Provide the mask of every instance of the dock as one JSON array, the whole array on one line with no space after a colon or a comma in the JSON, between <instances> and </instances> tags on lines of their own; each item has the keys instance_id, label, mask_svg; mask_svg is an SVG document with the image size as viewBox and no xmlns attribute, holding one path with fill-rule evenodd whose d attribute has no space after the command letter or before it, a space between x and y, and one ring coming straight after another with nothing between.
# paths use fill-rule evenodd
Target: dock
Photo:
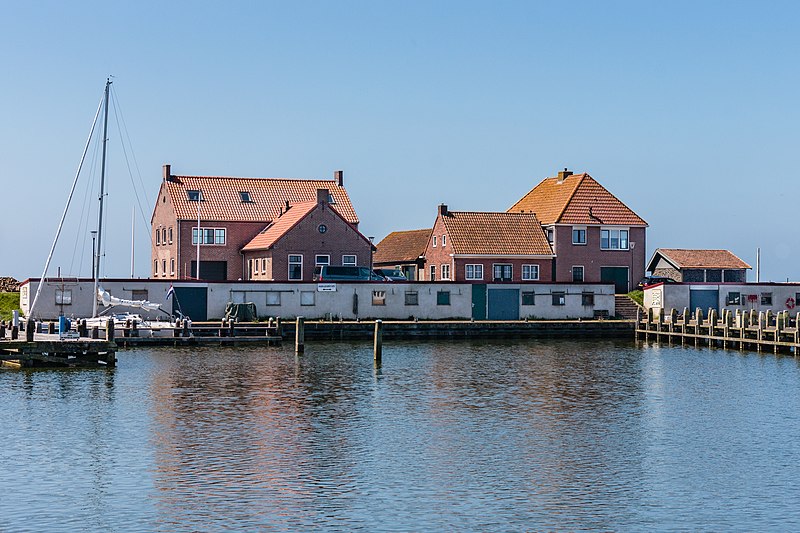
<instances>
[{"instance_id":1,"label":"dock","mask_svg":"<svg viewBox=\"0 0 800 533\"><path fill-rule=\"evenodd\" d=\"M758 352L770 351L776 354L783 353L797 355L800 351L800 312L792 318L787 310L774 314L770 311L740 310L732 311L725 309L720 317L715 309L710 309L705 312L698 308L692 314L685 307L680 314L674 308L669 311L649 309L647 313L639 313L636 320L636 339L641 340L662 342L711 346L726 349L751 350Z\"/></svg>"}]
</instances>

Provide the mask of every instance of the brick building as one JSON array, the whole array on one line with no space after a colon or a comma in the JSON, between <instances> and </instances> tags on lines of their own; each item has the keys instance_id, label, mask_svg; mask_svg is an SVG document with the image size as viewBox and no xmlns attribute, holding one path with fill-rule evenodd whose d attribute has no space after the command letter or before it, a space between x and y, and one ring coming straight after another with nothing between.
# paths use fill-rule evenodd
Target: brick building
<instances>
[{"instance_id":1,"label":"brick building","mask_svg":"<svg viewBox=\"0 0 800 533\"><path fill-rule=\"evenodd\" d=\"M480 283L495 282L506 282L551 281L553 253L540 224L535 215L531 213L456 212L448 210L446 205L441 204L425 251L426 267L422 279L432 281L445 280Z\"/></svg>"},{"instance_id":2,"label":"brick building","mask_svg":"<svg viewBox=\"0 0 800 533\"><path fill-rule=\"evenodd\" d=\"M374 267L397 268L405 274L408 280L419 280L425 264L425 251L430 239L431 229L423 229L419 230L397 231L391 233L378 243L373 261Z\"/></svg>"},{"instance_id":3,"label":"brick building","mask_svg":"<svg viewBox=\"0 0 800 533\"><path fill-rule=\"evenodd\" d=\"M197 243L200 242L200 279L213 281L242 279L246 277L245 264L241 249L293 204L316 201L318 189L329 190L329 204L357 231L359 222L343 184L343 172L335 171L333 180L318 180L189 176L172 175L170 165L164 165L161 185L151 219L151 277L159 279L197 279Z\"/></svg>"},{"instance_id":4,"label":"brick building","mask_svg":"<svg viewBox=\"0 0 800 533\"><path fill-rule=\"evenodd\" d=\"M535 214L542 225L555 255L552 264L552 280L558 282L614 282L618 293L628 292L644 276L647 223L588 174L576 175L566 169L554 177L546 178L510 208L508 212Z\"/></svg>"},{"instance_id":5,"label":"brick building","mask_svg":"<svg viewBox=\"0 0 800 533\"><path fill-rule=\"evenodd\" d=\"M319 189L316 201L293 204L274 221L242 248L246 267L245 280L293 281L312 281L315 265L337 265L370 266L374 247L367 237L362 234L329 203L330 194L327 189Z\"/></svg>"},{"instance_id":6,"label":"brick building","mask_svg":"<svg viewBox=\"0 0 800 533\"><path fill-rule=\"evenodd\" d=\"M714 283L725 282L746 283L747 270L753 268L728 250L709 250L671 249L659 248L654 253L647 265L647 270L651 272L654 276L670 278L678 282L707 282Z\"/></svg>"}]
</instances>

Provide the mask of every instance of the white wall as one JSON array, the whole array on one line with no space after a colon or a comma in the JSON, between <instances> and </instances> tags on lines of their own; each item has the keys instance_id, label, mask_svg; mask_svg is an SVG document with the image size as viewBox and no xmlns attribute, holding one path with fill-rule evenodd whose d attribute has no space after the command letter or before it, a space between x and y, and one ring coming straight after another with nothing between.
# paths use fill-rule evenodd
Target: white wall
<instances>
[{"instance_id":1,"label":"white wall","mask_svg":"<svg viewBox=\"0 0 800 533\"><path fill-rule=\"evenodd\" d=\"M776 313L780 311L789 310L793 312L800 310L800 306L791 310L787 305L787 300L791 297L796 305L800 305L796 298L800 293L800 283L744 283L740 284L728 283L719 284L697 283L676 283L656 286L645 289L644 294L644 304L645 308L663 309L668 313L670 309L676 309L679 313L690 304L690 290L701 290L706 289L719 290L718 308L720 312L726 308L734 313L737 309L763 311L770 310ZM728 295L737 291L740 295L740 305L728 304ZM760 303L764 294L772 294L772 305ZM754 300L747 296L755 296Z\"/></svg>"}]
</instances>

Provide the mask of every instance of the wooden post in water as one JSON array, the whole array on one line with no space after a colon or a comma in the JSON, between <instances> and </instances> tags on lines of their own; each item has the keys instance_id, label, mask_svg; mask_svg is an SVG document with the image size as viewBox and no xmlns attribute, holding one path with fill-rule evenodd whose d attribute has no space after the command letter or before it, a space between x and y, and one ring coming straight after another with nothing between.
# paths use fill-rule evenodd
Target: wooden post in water
<instances>
[{"instance_id":1,"label":"wooden post in water","mask_svg":"<svg viewBox=\"0 0 800 533\"><path fill-rule=\"evenodd\" d=\"M0 322L0 339L5 339L6 333L6 326L5 321L1 321L3 322Z\"/></svg>"},{"instance_id":2,"label":"wooden post in water","mask_svg":"<svg viewBox=\"0 0 800 533\"><path fill-rule=\"evenodd\" d=\"M115 339L115 324L113 318L109 318L106 323L106 340L112 343Z\"/></svg>"},{"instance_id":3,"label":"wooden post in water","mask_svg":"<svg viewBox=\"0 0 800 533\"><path fill-rule=\"evenodd\" d=\"M300 354L304 353L304 317L300 316L296 320L296 331L295 348L296 354Z\"/></svg>"},{"instance_id":4,"label":"wooden post in water","mask_svg":"<svg viewBox=\"0 0 800 533\"><path fill-rule=\"evenodd\" d=\"M11 332L11 340L17 340L19 335L19 327L16 325L12 325Z\"/></svg>"},{"instance_id":5,"label":"wooden post in water","mask_svg":"<svg viewBox=\"0 0 800 533\"><path fill-rule=\"evenodd\" d=\"M382 331L383 327L382 320L379 319L375 321L374 338L374 360L376 365L381 365L382 361Z\"/></svg>"},{"instance_id":6,"label":"wooden post in water","mask_svg":"<svg viewBox=\"0 0 800 533\"><path fill-rule=\"evenodd\" d=\"M231 318L228 323L229 329L229 336L231 337L235 337L235 322L233 318Z\"/></svg>"},{"instance_id":7,"label":"wooden post in water","mask_svg":"<svg viewBox=\"0 0 800 533\"><path fill-rule=\"evenodd\" d=\"M35 321L32 319L28 319L26 323L25 331L26 337L26 342L34 342L34 335L36 328Z\"/></svg>"},{"instance_id":8,"label":"wooden post in water","mask_svg":"<svg viewBox=\"0 0 800 533\"><path fill-rule=\"evenodd\" d=\"M281 317L279 316L275 318L275 322L276 332L277 336L282 337L282 328Z\"/></svg>"}]
</instances>

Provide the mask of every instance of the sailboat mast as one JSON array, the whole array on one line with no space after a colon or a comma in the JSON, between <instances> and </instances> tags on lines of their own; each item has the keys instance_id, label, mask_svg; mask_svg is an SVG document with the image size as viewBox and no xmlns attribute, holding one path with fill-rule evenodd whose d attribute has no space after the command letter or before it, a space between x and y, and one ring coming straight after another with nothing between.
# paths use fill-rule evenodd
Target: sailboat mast
<instances>
[{"instance_id":1,"label":"sailboat mast","mask_svg":"<svg viewBox=\"0 0 800 533\"><path fill-rule=\"evenodd\" d=\"M92 317L97 317L97 294L99 281L101 262L103 213L105 190L105 176L106 164L107 142L107 134L109 103L109 90L111 81L107 78L104 95L104 120L102 150L99 207L97 238L96 256L94 278L94 286L93 309Z\"/></svg>"}]
</instances>

